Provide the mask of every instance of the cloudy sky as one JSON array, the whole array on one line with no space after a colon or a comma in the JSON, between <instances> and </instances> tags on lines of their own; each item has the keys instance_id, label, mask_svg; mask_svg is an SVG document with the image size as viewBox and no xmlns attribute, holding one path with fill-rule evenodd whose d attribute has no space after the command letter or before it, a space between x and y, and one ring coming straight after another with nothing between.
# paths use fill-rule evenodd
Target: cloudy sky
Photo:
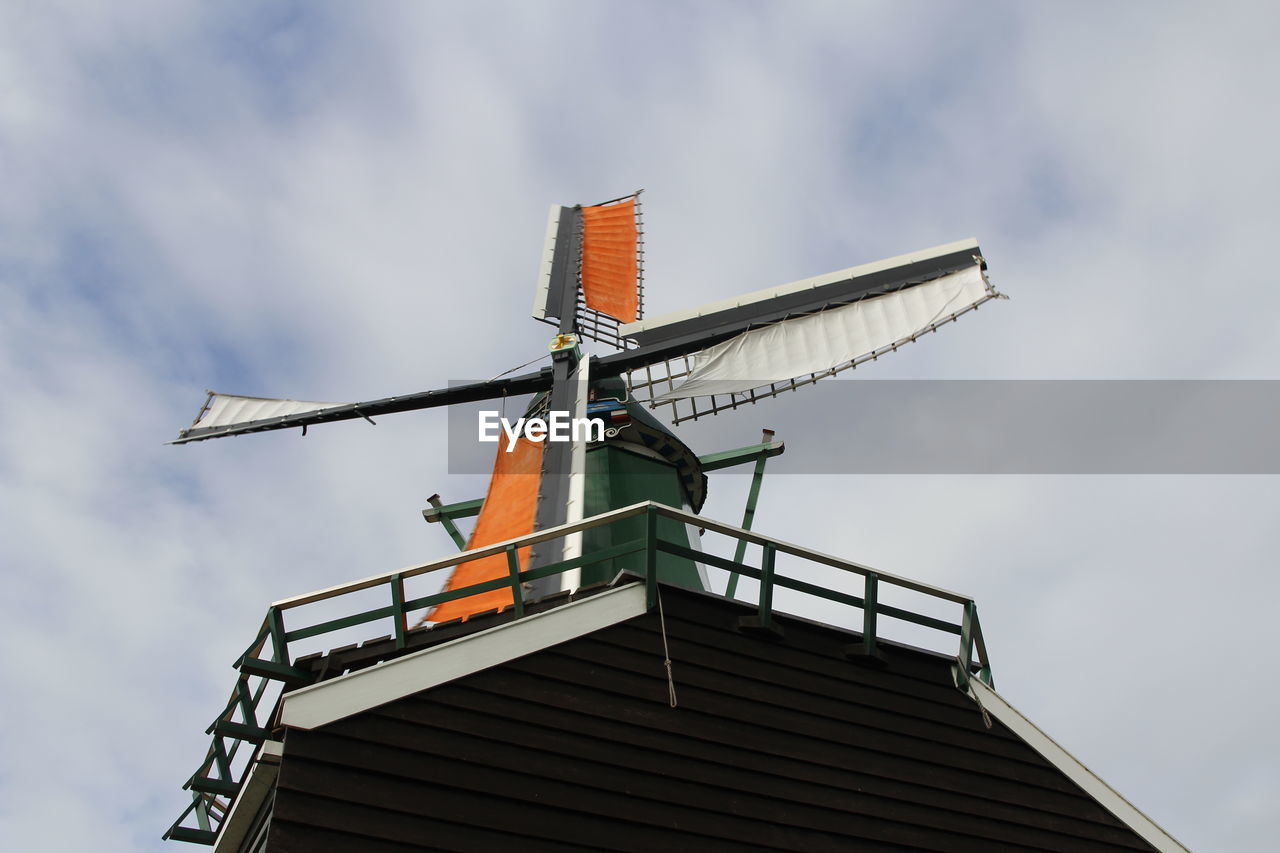
<instances>
[{"instance_id":1,"label":"cloudy sky","mask_svg":"<svg viewBox=\"0 0 1280 853\"><path fill-rule=\"evenodd\" d=\"M180 787L208 746L203 731L232 688L232 667L272 600L447 554L451 543L418 514L432 492L454 501L479 496L484 477L448 474L443 413L425 412L321 428L176 447L163 445L194 417L206 390L324 400L364 400L495 375L542 352L549 328L528 319L548 204L594 203L644 187L649 310L658 313L966 237L980 238L993 281L1011 297L874 366L878 378L1015 379L1278 379L1280 296L1270 244L1278 230L1277 13L1266 3L647 3L102 3L13 0L0 5L0 551L6 591L0 599L0 835L10 849L178 849L157 839L185 803ZM784 455L766 485L756 529L976 597L1002 694L1193 850L1270 850L1280 832L1277 689L1264 664L1272 644L1280 486L1275 476L817 476L789 473ZM784 438L804 447L806 418L833 419L821 396L796 396L721 420L717 443L751 444L772 418L805 413ZM736 520L746 479L716 479L706 514Z\"/></svg>"}]
</instances>

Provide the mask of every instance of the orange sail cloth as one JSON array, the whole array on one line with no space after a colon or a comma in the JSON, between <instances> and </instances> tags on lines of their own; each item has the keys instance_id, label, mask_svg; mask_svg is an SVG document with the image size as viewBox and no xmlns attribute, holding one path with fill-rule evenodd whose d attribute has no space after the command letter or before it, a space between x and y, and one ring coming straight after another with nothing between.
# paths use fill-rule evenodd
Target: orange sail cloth
<instances>
[{"instance_id":1,"label":"orange sail cloth","mask_svg":"<svg viewBox=\"0 0 1280 853\"><path fill-rule=\"evenodd\" d=\"M634 322L638 315L638 233L635 214L635 198L623 202L583 208L582 264L581 269L582 285L586 307L609 315L625 323Z\"/></svg>"},{"instance_id":2,"label":"orange sail cloth","mask_svg":"<svg viewBox=\"0 0 1280 853\"><path fill-rule=\"evenodd\" d=\"M544 444L521 437L512 452L506 452L506 441L499 442L496 460L488 491L468 546L473 549L530 534L534 528ZM427 621L442 622L490 610L513 606L513 597L510 588L502 588L439 604L427 616ZM460 564L453 572L444 589L451 591L493 579L510 577L506 553L500 554ZM531 546L519 549L520 570L527 570Z\"/></svg>"}]
</instances>

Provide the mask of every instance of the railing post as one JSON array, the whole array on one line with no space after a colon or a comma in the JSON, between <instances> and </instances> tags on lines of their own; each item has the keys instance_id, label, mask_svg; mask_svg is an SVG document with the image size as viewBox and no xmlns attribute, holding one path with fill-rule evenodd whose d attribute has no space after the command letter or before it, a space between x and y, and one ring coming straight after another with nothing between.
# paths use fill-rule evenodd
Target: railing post
<instances>
[{"instance_id":1,"label":"railing post","mask_svg":"<svg viewBox=\"0 0 1280 853\"><path fill-rule=\"evenodd\" d=\"M762 546L758 601L758 609L756 615L744 615L739 618L738 625L741 631L773 640L779 640L785 635L782 627L773 620L773 601L776 555L776 544L766 541Z\"/></svg>"},{"instance_id":2,"label":"railing post","mask_svg":"<svg viewBox=\"0 0 1280 853\"><path fill-rule=\"evenodd\" d=\"M989 687L994 688L993 676L983 635L980 622L976 608L976 603L971 602L972 609L971 628L972 644L977 650L981 658L981 666L976 676ZM972 652L969 657L972 661Z\"/></svg>"},{"instance_id":3,"label":"railing post","mask_svg":"<svg viewBox=\"0 0 1280 853\"><path fill-rule=\"evenodd\" d=\"M279 608L271 607L268 613L268 621L273 647L272 662L289 665L289 658L287 652L287 642L282 613Z\"/></svg>"},{"instance_id":4,"label":"railing post","mask_svg":"<svg viewBox=\"0 0 1280 853\"><path fill-rule=\"evenodd\" d=\"M508 545L506 549L506 555L511 588L513 597L513 605L516 618L523 618L524 612L523 591L520 578L520 568L518 551L515 545Z\"/></svg>"},{"instance_id":5,"label":"railing post","mask_svg":"<svg viewBox=\"0 0 1280 853\"><path fill-rule=\"evenodd\" d=\"M758 614L760 628L767 629L772 629L772 613L773 585L776 551L775 546L770 542L763 545Z\"/></svg>"},{"instance_id":6,"label":"railing post","mask_svg":"<svg viewBox=\"0 0 1280 853\"><path fill-rule=\"evenodd\" d=\"M403 574L395 573L390 580L393 609L395 648L398 650L405 649L407 641L407 615L404 610L405 595Z\"/></svg>"},{"instance_id":7,"label":"railing post","mask_svg":"<svg viewBox=\"0 0 1280 853\"><path fill-rule=\"evenodd\" d=\"M878 647L878 621L879 607L878 602L879 574L867 571L864 575L864 592L862 604L863 613L862 636L861 640L845 647L845 655L850 661L863 666L883 669L888 664L885 657Z\"/></svg>"},{"instance_id":8,"label":"railing post","mask_svg":"<svg viewBox=\"0 0 1280 853\"><path fill-rule=\"evenodd\" d=\"M863 646L866 654L874 655L876 653L877 635L878 585L878 574L869 572L865 577L864 593Z\"/></svg>"},{"instance_id":9,"label":"railing post","mask_svg":"<svg viewBox=\"0 0 1280 853\"><path fill-rule=\"evenodd\" d=\"M646 533L645 572L647 600L647 606L652 607L656 604L658 587L657 566L657 525L658 517L655 507L651 505L647 508L646 517Z\"/></svg>"},{"instance_id":10,"label":"railing post","mask_svg":"<svg viewBox=\"0 0 1280 853\"><path fill-rule=\"evenodd\" d=\"M967 689L971 674L974 622L976 618L976 604L971 600L965 603L963 617L961 625L960 648L956 670L956 679L958 686L962 689Z\"/></svg>"}]
</instances>

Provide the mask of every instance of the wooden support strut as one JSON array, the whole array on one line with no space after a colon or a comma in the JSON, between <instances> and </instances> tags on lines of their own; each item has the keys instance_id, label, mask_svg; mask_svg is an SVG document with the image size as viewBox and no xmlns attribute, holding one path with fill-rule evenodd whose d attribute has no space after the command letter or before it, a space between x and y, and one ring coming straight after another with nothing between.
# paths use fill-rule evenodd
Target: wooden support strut
<instances>
[{"instance_id":1,"label":"wooden support strut","mask_svg":"<svg viewBox=\"0 0 1280 853\"><path fill-rule=\"evenodd\" d=\"M766 428L762 432L762 441L753 454L756 463L741 526L745 530L750 530L753 522L767 460L772 455L780 454L785 446L780 442L773 444L774 431ZM735 571L730 577L726 589L725 596L731 598L735 597L739 576ZM735 553L734 564L742 564L746 550L747 540L739 540ZM707 461L713 464L721 462L721 458L714 458ZM716 457L729 457L733 452L729 454L717 454ZM704 464L704 470L716 470ZM737 464L726 459L725 464Z\"/></svg>"},{"instance_id":2,"label":"wooden support strut","mask_svg":"<svg viewBox=\"0 0 1280 853\"><path fill-rule=\"evenodd\" d=\"M467 550L467 539L461 534L454 519L476 516L480 513L483 503L483 499L474 500L446 505L442 503L439 494L435 494L427 499L431 507L422 510L423 517L428 523L440 522L460 550Z\"/></svg>"}]
</instances>

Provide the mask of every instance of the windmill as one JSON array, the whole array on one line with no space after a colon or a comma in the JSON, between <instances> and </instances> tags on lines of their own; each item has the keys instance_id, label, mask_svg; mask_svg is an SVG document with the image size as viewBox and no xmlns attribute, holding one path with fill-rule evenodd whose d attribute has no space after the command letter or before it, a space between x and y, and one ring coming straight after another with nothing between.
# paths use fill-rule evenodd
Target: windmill
<instances>
[{"instance_id":1,"label":"windmill","mask_svg":"<svg viewBox=\"0 0 1280 853\"><path fill-rule=\"evenodd\" d=\"M487 501L445 506L435 500L424 516L444 523L461 546L477 547L547 529L648 498L698 511L705 496L705 464L649 411L665 412L673 424L722 413L808 385L884 356L1001 296L984 276L986 265L976 240L965 240L802 280L654 318L644 318L643 231L638 193L597 204L551 207L532 317L555 327L550 366L518 375L375 400L341 404L247 397L210 392L195 420L173 444L272 430L309 427L326 423L535 393L529 416L560 413L605 427L599 439L521 441L499 450ZM743 523L748 528L764 459L783 450L767 431L762 444L714 461L714 467L757 461L757 478ZM521 553L522 567L553 564L582 554L581 534ZM511 603L511 593L504 590L435 609L430 617L437 621ZM535 580L525 587L529 597L540 597L587 581L576 571ZM506 574L505 562L495 559L462 566L450 586ZM672 560L661 567L665 579L705 589L707 579L691 563ZM455 519L480 513L469 544L456 532ZM582 352L587 339L612 351L596 357Z\"/></svg>"},{"instance_id":2,"label":"windmill","mask_svg":"<svg viewBox=\"0 0 1280 853\"><path fill-rule=\"evenodd\" d=\"M444 526L463 553L275 602L236 666L236 687L208 730L212 744L187 784L193 799L164 837L213 845L216 851L447 849L613 850L696 849L849 850L1127 849L1185 852L1185 848L996 694L974 599L750 531L765 461L783 450L767 429L758 445L698 457L650 411L665 411L675 425L801 388L885 355L996 299L976 240L961 241L654 318L643 318L642 242L637 194L597 205L551 208L533 316L555 327L550 366L520 375L367 402L335 404L209 394L195 422L175 443L532 394L523 432L499 444L486 499L446 505L433 495L423 516ZM751 462L756 468L742 524L734 527L699 515L709 471ZM772 605L776 588L856 609L857 627L789 617ZM881 616L959 638L958 654L909 646L880 636ZM300 657L295 643L390 619L393 634ZM789 566L820 567L861 584L860 595L794 575ZM690 525L738 543L733 560L700 550ZM449 570L446 590L416 598L406 593L406 580ZM295 626L296 607L345 603L344 616ZM881 587L930 598L930 611L880 598ZM559 441L549 426L560 414L589 428ZM728 571L727 595L710 595L704 566ZM743 575L758 582L758 603L736 600L735 583ZM376 608L349 600L378 588L392 603ZM409 629L407 615L425 609L432 625ZM453 522L477 514L469 540ZM582 350L588 339L613 350L597 357ZM961 614L951 622L935 614L938 603Z\"/></svg>"}]
</instances>

